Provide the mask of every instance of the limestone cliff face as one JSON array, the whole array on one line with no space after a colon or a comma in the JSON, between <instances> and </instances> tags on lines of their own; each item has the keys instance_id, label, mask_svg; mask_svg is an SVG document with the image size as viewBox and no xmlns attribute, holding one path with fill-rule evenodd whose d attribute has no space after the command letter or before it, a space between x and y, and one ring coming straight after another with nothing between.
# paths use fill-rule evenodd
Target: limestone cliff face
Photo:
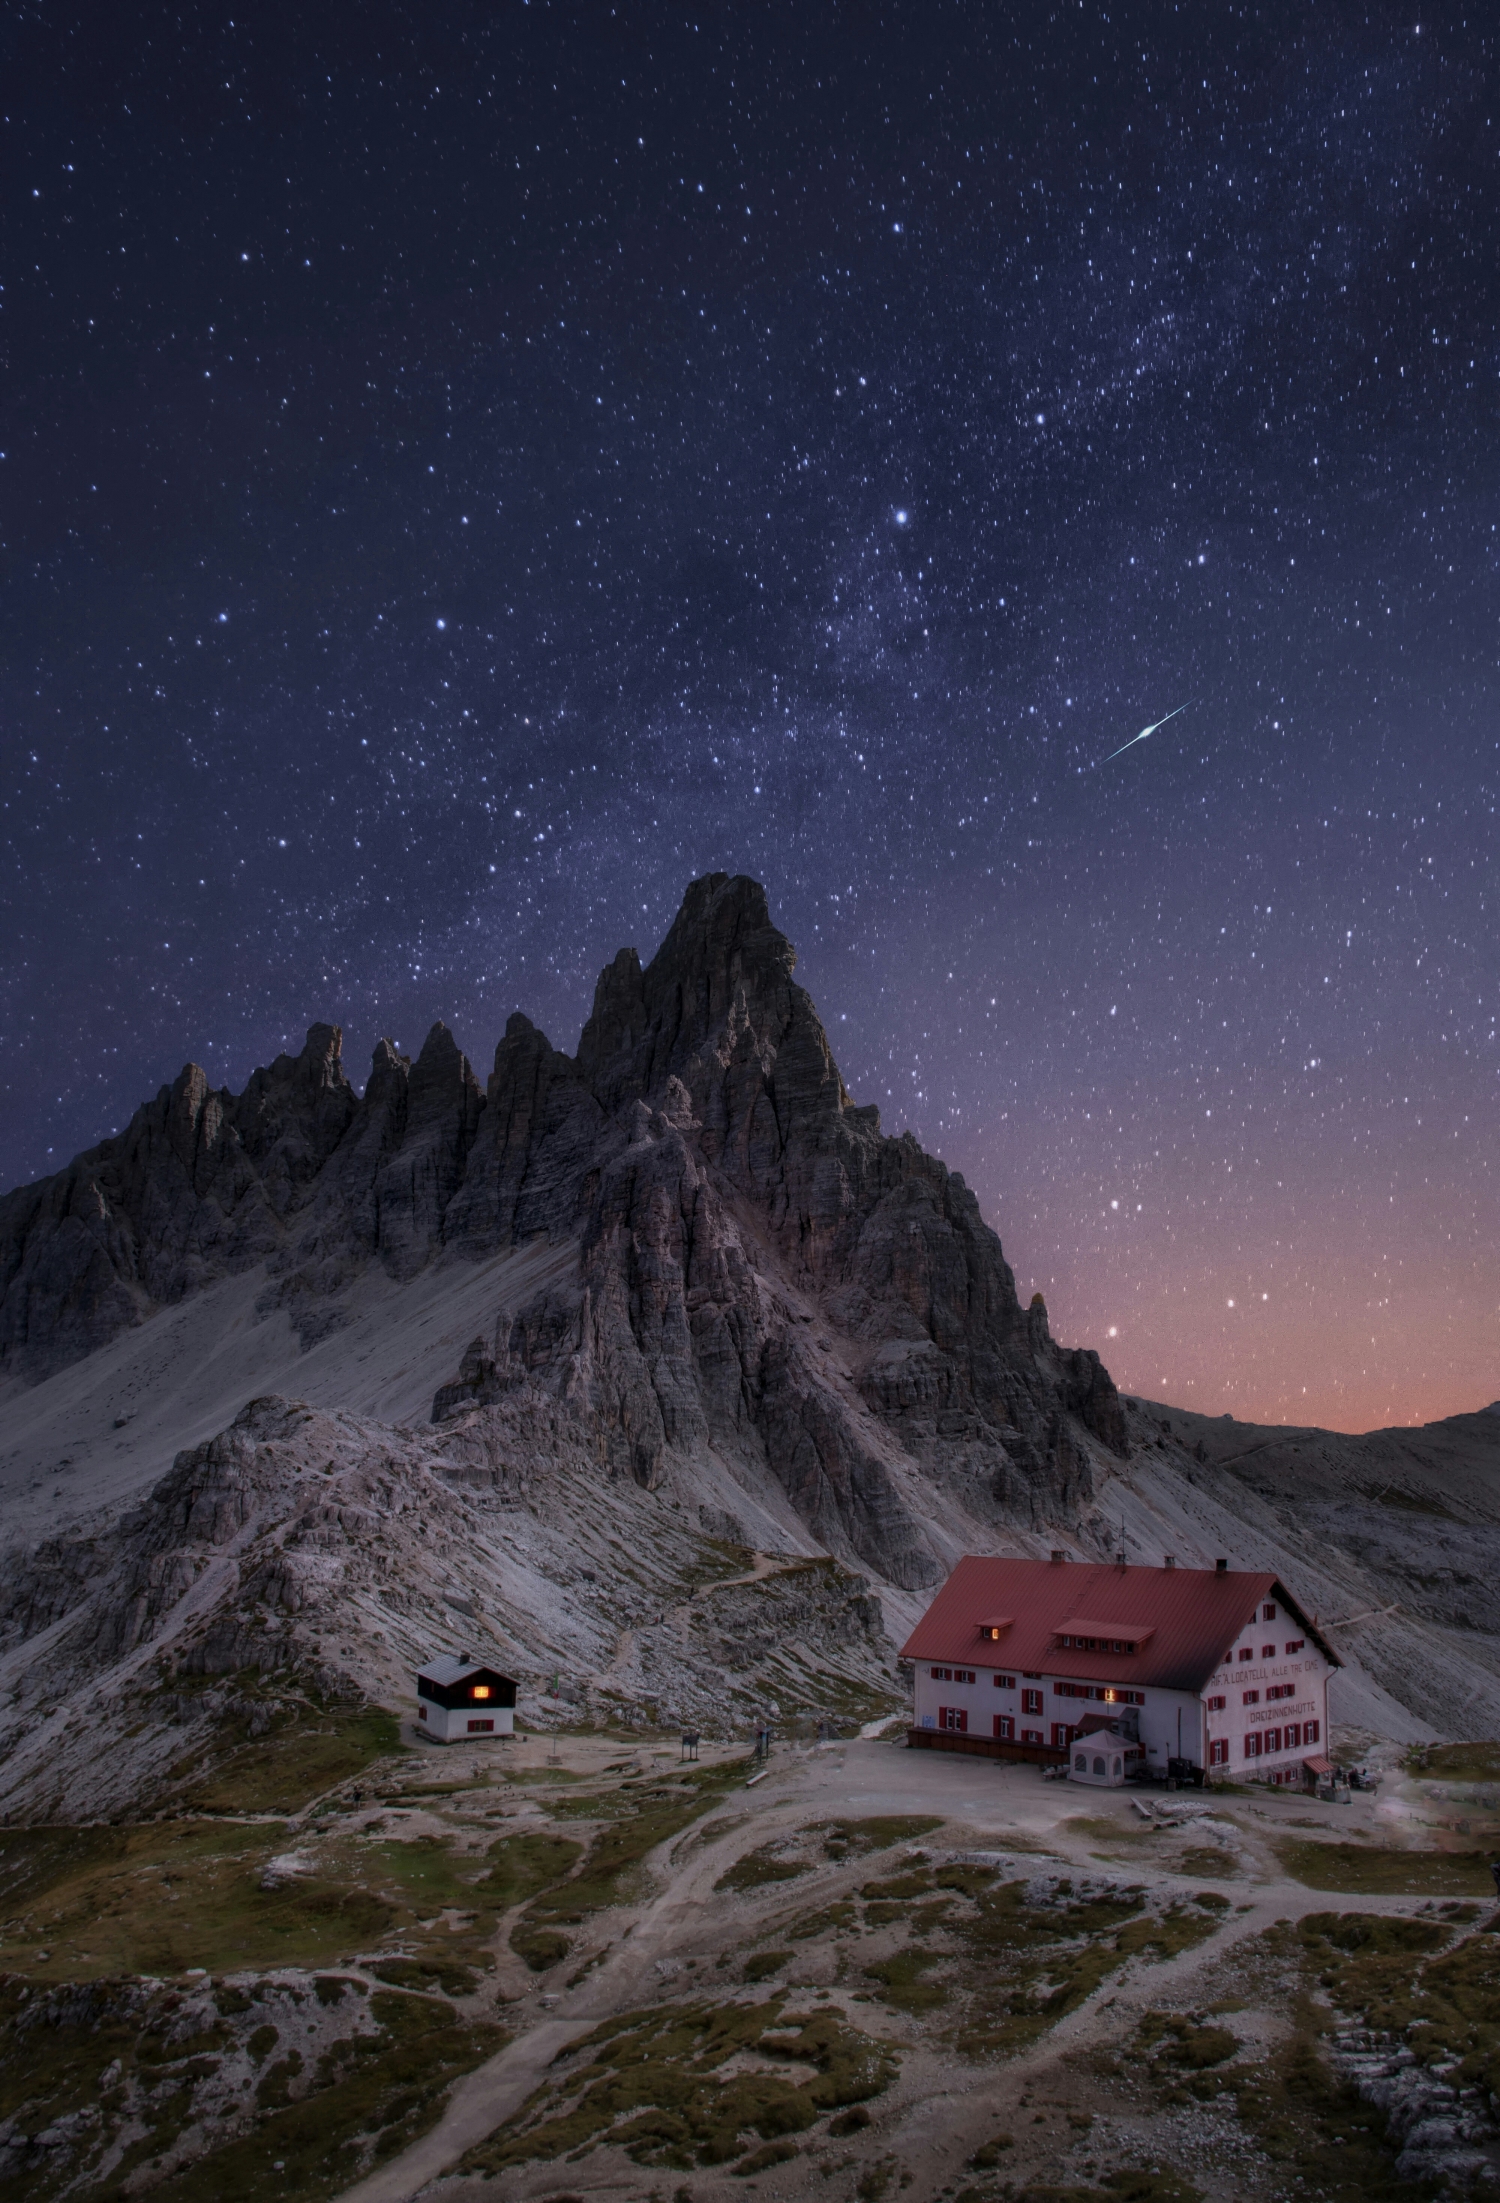
<instances>
[{"instance_id":1,"label":"limestone cliff face","mask_svg":"<svg viewBox=\"0 0 1500 2203\"><path fill-rule=\"evenodd\" d=\"M477 1339L433 1409L447 1420L526 1388L582 1416L599 1469L652 1489L710 1454L743 1481L771 1475L819 1542L912 1587L941 1572L924 1524L931 1493L952 1490L970 1518L1032 1523L1073 1516L1091 1491L1091 1453L1126 1451L1119 1397L1095 1355L1056 1347L1040 1305L1023 1310L998 1240L962 1179L850 1100L812 1002L794 980L795 956L754 881L714 874L695 883L650 965L625 948L602 973L575 1058L559 1052L519 1013L510 1020L484 1093L445 1026L436 1024L414 1064L382 1041L362 1098L344 1077L337 1029L315 1026L300 1057L279 1059L238 1097L213 1092L191 1066L114 1140L0 1205L0 1368L42 1375L227 1270L266 1264L265 1310L284 1305L309 1343L343 1320L339 1296L371 1262L402 1281L435 1260L484 1257L542 1238L577 1250L563 1277Z\"/></svg>"}]
</instances>

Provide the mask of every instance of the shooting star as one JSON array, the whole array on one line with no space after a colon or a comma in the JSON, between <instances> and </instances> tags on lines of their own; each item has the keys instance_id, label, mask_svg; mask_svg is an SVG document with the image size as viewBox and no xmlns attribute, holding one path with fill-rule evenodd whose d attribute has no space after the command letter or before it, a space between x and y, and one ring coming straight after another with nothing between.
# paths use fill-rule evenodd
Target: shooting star
<instances>
[{"instance_id":1,"label":"shooting star","mask_svg":"<svg viewBox=\"0 0 1500 2203\"><path fill-rule=\"evenodd\" d=\"M1160 721L1147 726L1128 742L1100 762L1106 763L1123 754L1125 750L1152 734L1189 706L1185 705L1177 707Z\"/></svg>"}]
</instances>

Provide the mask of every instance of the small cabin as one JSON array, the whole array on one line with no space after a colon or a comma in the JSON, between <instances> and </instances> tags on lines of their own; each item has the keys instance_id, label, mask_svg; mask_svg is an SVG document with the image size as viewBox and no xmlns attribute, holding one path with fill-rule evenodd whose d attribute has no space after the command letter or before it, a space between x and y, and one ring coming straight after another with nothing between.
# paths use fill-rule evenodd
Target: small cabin
<instances>
[{"instance_id":1,"label":"small cabin","mask_svg":"<svg viewBox=\"0 0 1500 2203\"><path fill-rule=\"evenodd\" d=\"M462 1654L441 1656L427 1663L417 1676L418 1732L442 1743L471 1742L513 1733L517 1681Z\"/></svg>"}]
</instances>

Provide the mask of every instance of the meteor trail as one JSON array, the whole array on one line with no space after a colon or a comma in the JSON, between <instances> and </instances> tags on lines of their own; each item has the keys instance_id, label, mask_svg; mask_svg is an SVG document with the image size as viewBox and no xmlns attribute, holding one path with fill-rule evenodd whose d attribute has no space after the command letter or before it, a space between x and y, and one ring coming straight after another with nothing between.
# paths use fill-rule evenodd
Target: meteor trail
<instances>
[{"instance_id":1,"label":"meteor trail","mask_svg":"<svg viewBox=\"0 0 1500 2203\"><path fill-rule=\"evenodd\" d=\"M1100 762L1107 763L1127 749L1155 732L1188 706L1178 706L1160 721L1147 726L1128 742Z\"/></svg>"}]
</instances>

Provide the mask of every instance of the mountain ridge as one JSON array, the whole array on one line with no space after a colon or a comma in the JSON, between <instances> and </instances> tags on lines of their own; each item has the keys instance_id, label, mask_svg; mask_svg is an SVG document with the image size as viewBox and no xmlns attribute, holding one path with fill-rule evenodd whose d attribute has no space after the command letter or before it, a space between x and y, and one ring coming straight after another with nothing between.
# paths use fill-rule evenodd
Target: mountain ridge
<instances>
[{"instance_id":1,"label":"mountain ridge","mask_svg":"<svg viewBox=\"0 0 1500 2203\"><path fill-rule=\"evenodd\" d=\"M757 883L716 873L696 882L651 962L625 948L603 970L573 1057L515 1012L483 1086L443 1024L411 1061L383 1041L356 1096L329 1024L227 1096L190 1066L112 1140L0 1205L0 1479L11 1540L0 1553L0 1800L19 1815L60 1817L177 1794L236 1706L408 1705L412 1668L437 1649L479 1648L517 1677L527 1718L736 1726L770 1710L804 1720L895 1712L903 1700L894 1647L959 1554L993 1550L1271 1567L1353 1636L1337 1690L1351 1734L1411 1739L1500 1720L1499 1416L1482 1414L1424 1434L1271 1433L1121 1397L1096 1354L1055 1343L1040 1299L1023 1308L1001 1245L962 1178L852 1099ZM103 1777L90 1746L101 1706L132 1740Z\"/></svg>"},{"instance_id":2,"label":"mountain ridge","mask_svg":"<svg viewBox=\"0 0 1500 2203\"><path fill-rule=\"evenodd\" d=\"M708 1445L766 1455L821 1538L898 1581L932 1580L936 1566L881 1460L889 1439L928 1464L987 1479L1001 1510L1087 1495L1090 1438L1118 1454L1125 1444L1118 1394L1095 1354L1055 1346L1040 1302L1023 1311L999 1243L962 1178L852 1102L759 883L716 873L693 883L663 944L647 966L627 947L602 971L575 1058L561 1053L519 1012L508 1021L484 1093L445 1025L435 1024L414 1063L381 1041L362 1097L344 1076L339 1028L315 1024L302 1051L254 1074L240 1097L213 1090L191 1064L113 1139L0 1205L0 1372L45 1377L219 1277L266 1264L262 1313L282 1306L308 1345L349 1319L341 1294L374 1263L400 1283L440 1257L485 1258L540 1238L579 1241L578 1277L512 1314L505 1337L475 1347L490 1394L523 1364L533 1382L588 1393L607 1468L650 1486L670 1452ZM858 1397L829 1386L768 1278L780 1275L806 1290L858 1352Z\"/></svg>"}]
</instances>

